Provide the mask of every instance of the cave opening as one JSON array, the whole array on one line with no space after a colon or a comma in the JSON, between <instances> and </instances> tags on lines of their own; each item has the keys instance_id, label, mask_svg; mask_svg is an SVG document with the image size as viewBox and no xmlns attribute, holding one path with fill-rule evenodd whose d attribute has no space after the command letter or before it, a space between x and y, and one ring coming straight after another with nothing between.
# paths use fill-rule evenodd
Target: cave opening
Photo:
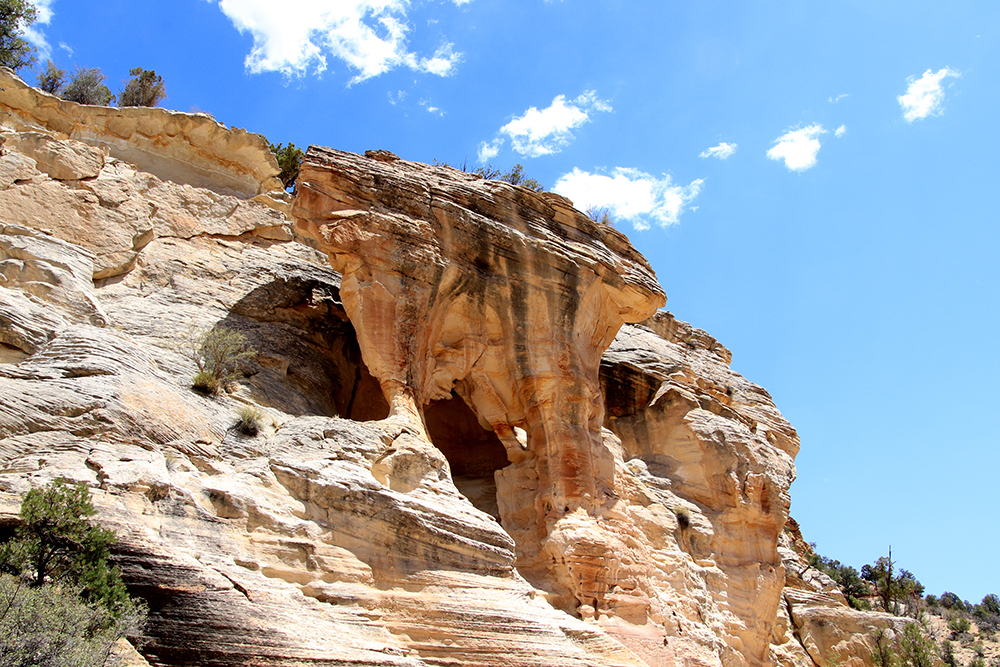
<instances>
[{"instance_id":1,"label":"cave opening","mask_svg":"<svg viewBox=\"0 0 1000 667\"><path fill-rule=\"evenodd\" d=\"M500 521L495 473L509 464L506 449L493 431L482 427L474 411L453 391L450 399L431 401L424 409L425 424L431 440L448 460L456 487L477 508Z\"/></svg>"},{"instance_id":2,"label":"cave opening","mask_svg":"<svg viewBox=\"0 0 1000 667\"><path fill-rule=\"evenodd\" d=\"M257 368L247 381L257 401L291 414L333 416L359 421L381 420L389 415L389 407L378 382L370 373L362 358L358 336L341 302L337 276L327 280L299 277L277 279L255 289L235 304L225 325L245 332L256 353Z\"/></svg>"}]
</instances>

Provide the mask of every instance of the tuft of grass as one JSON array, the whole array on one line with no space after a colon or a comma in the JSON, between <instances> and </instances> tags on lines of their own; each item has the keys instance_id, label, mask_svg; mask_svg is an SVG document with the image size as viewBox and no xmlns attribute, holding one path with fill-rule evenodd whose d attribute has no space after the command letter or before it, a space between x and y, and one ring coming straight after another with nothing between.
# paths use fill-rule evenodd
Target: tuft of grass
<instances>
[{"instance_id":1,"label":"tuft of grass","mask_svg":"<svg viewBox=\"0 0 1000 667\"><path fill-rule=\"evenodd\" d=\"M243 435L252 436L256 436L259 432L264 417L264 413L259 407L251 405L246 405L239 409L236 427Z\"/></svg>"},{"instance_id":2,"label":"tuft of grass","mask_svg":"<svg viewBox=\"0 0 1000 667\"><path fill-rule=\"evenodd\" d=\"M210 395L215 395L219 393L222 387L221 382L211 372L203 371L196 374L192 379L192 387L201 392Z\"/></svg>"}]
</instances>

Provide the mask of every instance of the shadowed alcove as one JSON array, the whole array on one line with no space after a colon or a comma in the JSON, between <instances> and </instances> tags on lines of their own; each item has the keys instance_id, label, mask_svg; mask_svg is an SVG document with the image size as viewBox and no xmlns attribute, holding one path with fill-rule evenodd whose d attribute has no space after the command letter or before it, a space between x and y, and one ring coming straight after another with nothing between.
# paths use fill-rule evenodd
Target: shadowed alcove
<instances>
[{"instance_id":1,"label":"shadowed alcove","mask_svg":"<svg viewBox=\"0 0 1000 667\"><path fill-rule=\"evenodd\" d=\"M452 398L448 400L432 401L424 409L424 416L428 433L433 443L445 456L449 462L454 482L459 491L469 499L475 507L499 520L496 483L494 473L509 464L505 448L492 430L485 429L480 425L474 411L452 391Z\"/></svg>"},{"instance_id":2,"label":"shadowed alcove","mask_svg":"<svg viewBox=\"0 0 1000 667\"><path fill-rule=\"evenodd\" d=\"M281 277L258 287L237 302L222 326L242 331L257 352L254 373L245 381L258 403L275 407L291 414L337 416L357 421L379 420L388 416L389 408L377 380L371 375L363 361L356 332L340 301L338 274L314 271L312 275Z\"/></svg>"}]
</instances>

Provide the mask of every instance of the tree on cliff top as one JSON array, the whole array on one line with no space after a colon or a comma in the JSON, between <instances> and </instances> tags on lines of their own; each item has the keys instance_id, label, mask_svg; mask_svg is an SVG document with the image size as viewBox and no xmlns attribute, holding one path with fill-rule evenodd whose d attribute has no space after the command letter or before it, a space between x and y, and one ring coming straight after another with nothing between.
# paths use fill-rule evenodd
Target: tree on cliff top
<instances>
[{"instance_id":1,"label":"tree on cliff top","mask_svg":"<svg viewBox=\"0 0 1000 667\"><path fill-rule=\"evenodd\" d=\"M911 603L920 599L923 594L924 587L909 571L902 569L895 573L895 562L891 558L891 547L888 556L879 558L874 564L863 566L861 573L863 579L873 584L880 599L884 610L890 613L899 614L899 603Z\"/></svg>"},{"instance_id":2,"label":"tree on cliff top","mask_svg":"<svg viewBox=\"0 0 1000 667\"><path fill-rule=\"evenodd\" d=\"M61 95L63 99L87 105L108 106L113 102L114 96L104 82L106 78L100 68L85 68L77 67Z\"/></svg>"},{"instance_id":3,"label":"tree on cliff top","mask_svg":"<svg viewBox=\"0 0 1000 667\"><path fill-rule=\"evenodd\" d=\"M118 95L118 107L156 107L166 96L164 82L161 76L157 75L154 70L147 70L137 67L130 70L131 79L127 82L124 88Z\"/></svg>"},{"instance_id":4,"label":"tree on cliff top","mask_svg":"<svg viewBox=\"0 0 1000 667\"><path fill-rule=\"evenodd\" d=\"M37 73L38 87L43 91L55 95L60 95L65 85L66 70L58 68L50 58L47 60L45 68Z\"/></svg>"},{"instance_id":5,"label":"tree on cliff top","mask_svg":"<svg viewBox=\"0 0 1000 667\"><path fill-rule=\"evenodd\" d=\"M37 11L34 5L27 0L0 0L0 65L9 67L15 71L33 65L36 60L35 48L23 38L24 30L37 19Z\"/></svg>"},{"instance_id":6,"label":"tree on cliff top","mask_svg":"<svg viewBox=\"0 0 1000 667\"><path fill-rule=\"evenodd\" d=\"M296 147L294 143L290 143L286 146L283 144L274 145L273 143L269 143L270 150L276 157L280 171L278 177L286 189L294 186L297 180L304 156L303 151Z\"/></svg>"}]
</instances>

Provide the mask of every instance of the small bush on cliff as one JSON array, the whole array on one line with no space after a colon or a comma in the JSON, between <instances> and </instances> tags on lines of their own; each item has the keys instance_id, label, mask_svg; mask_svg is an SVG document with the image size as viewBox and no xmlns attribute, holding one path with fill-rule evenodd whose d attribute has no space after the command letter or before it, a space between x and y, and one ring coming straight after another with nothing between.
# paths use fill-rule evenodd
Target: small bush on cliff
<instances>
[{"instance_id":1,"label":"small bush on cliff","mask_svg":"<svg viewBox=\"0 0 1000 667\"><path fill-rule=\"evenodd\" d=\"M217 393L236 377L239 362L256 356L256 350L250 346L244 334L234 329L223 327L216 327L202 333L190 336L187 350L188 354L195 362L199 371L192 380L192 384L196 389L213 394Z\"/></svg>"},{"instance_id":2,"label":"small bush on cliff","mask_svg":"<svg viewBox=\"0 0 1000 667\"><path fill-rule=\"evenodd\" d=\"M304 156L303 151L296 147L294 143L290 143L286 146L280 143L277 145L269 144L271 151L276 157L280 171L278 177L286 189L294 187L298 177Z\"/></svg>"},{"instance_id":3,"label":"small bush on cliff","mask_svg":"<svg viewBox=\"0 0 1000 667\"><path fill-rule=\"evenodd\" d=\"M0 0L0 66L6 66L16 71L34 64L36 60L35 49L23 36L25 31L37 18L37 10L34 4L28 0Z\"/></svg>"},{"instance_id":4,"label":"small bush on cliff","mask_svg":"<svg viewBox=\"0 0 1000 667\"><path fill-rule=\"evenodd\" d=\"M236 425L237 429L246 436L256 436L260 429L262 421L264 417L264 413L259 407L251 405L246 405L239 410Z\"/></svg>"},{"instance_id":5,"label":"small bush on cliff","mask_svg":"<svg viewBox=\"0 0 1000 667\"><path fill-rule=\"evenodd\" d=\"M108 106L113 102L114 96L104 82L107 78L99 68L85 68L77 67L61 95L63 99L87 105Z\"/></svg>"},{"instance_id":6,"label":"small bush on cliff","mask_svg":"<svg viewBox=\"0 0 1000 667\"><path fill-rule=\"evenodd\" d=\"M465 172L476 174L487 180L499 180L514 185L518 185L539 192L545 192L545 187L537 180L527 176L524 172L523 165L517 164L506 172L494 167L490 164L475 168L469 172L467 160L459 167L453 167ZM439 166L452 167L448 162L442 162L435 159L432 164Z\"/></svg>"},{"instance_id":7,"label":"small bush on cliff","mask_svg":"<svg viewBox=\"0 0 1000 667\"><path fill-rule=\"evenodd\" d=\"M66 71L57 67L53 61L47 60L45 69L37 72L38 87L43 91L55 95L59 95L62 91L65 85Z\"/></svg>"},{"instance_id":8,"label":"small bush on cliff","mask_svg":"<svg viewBox=\"0 0 1000 667\"><path fill-rule=\"evenodd\" d=\"M166 96L164 82L161 76L157 75L155 71L137 67L130 70L129 74L132 78L128 81L118 96L118 106L123 107L156 107Z\"/></svg>"},{"instance_id":9,"label":"small bush on cliff","mask_svg":"<svg viewBox=\"0 0 1000 667\"><path fill-rule=\"evenodd\" d=\"M891 559L891 547L888 557L881 557L873 564L862 566L861 577L866 581L872 583L885 611L896 614L900 613L901 605L914 608L922 599L924 587L910 572L904 569L895 570L896 562Z\"/></svg>"},{"instance_id":10,"label":"small bush on cliff","mask_svg":"<svg viewBox=\"0 0 1000 667\"><path fill-rule=\"evenodd\" d=\"M20 513L21 522L12 538L0 546L0 658L2 665L103 665L113 642L124 635L137 633L145 619L145 605L129 596L118 569L108 563L110 547L117 538L112 531L91 525L89 520L95 513L87 487L81 484L73 485L59 480L43 488L32 489L23 497Z\"/></svg>"},{"instance_id":11,"label":"small bush on cliff","mask_svg":"<svg viewBox=\"0 0 1000 667\"><path fill-rule=\"evenodd\" d=\"M614 221L611 215L610 208L604 207L591 206L584 212L588 217L595 222L614 227Z\"/></svg>"}]
</instances>

